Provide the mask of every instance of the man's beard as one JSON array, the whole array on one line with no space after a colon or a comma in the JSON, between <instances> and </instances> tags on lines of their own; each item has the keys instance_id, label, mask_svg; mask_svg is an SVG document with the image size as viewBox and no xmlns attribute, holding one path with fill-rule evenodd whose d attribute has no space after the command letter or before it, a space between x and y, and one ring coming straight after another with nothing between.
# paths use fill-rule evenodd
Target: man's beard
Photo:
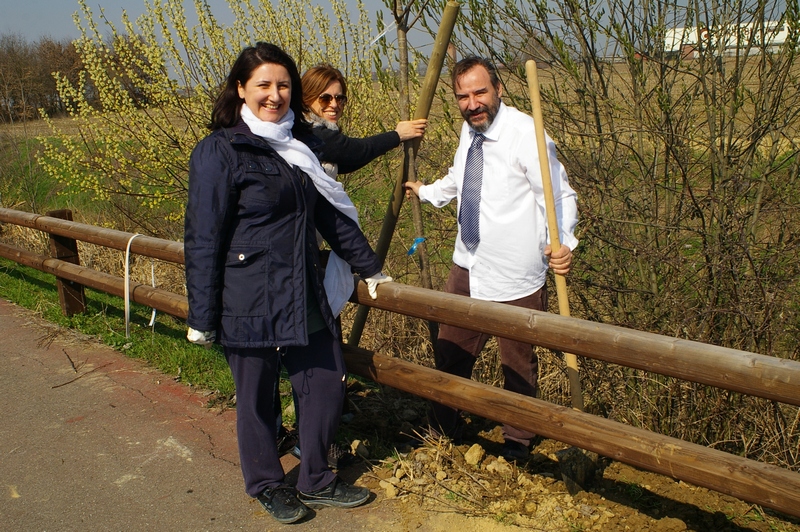
<instances>
[{"instance_id":1,"label":"man's beard","mask_svg":"<svg viewBox=\"0 0 800 532\"><path fill-rule=\"evenodd\" d=\"M500 102L499 98L495 98L491 104L487 106L483 106L472 112L466 113L462 113L462 116L472 128L474 131L481 133L486 132L493 122L499 110L499 106ZM473 116L477 115L485 113L486 118L483 122L477 123L472 122Z\"/></svg>"}]
</instances>

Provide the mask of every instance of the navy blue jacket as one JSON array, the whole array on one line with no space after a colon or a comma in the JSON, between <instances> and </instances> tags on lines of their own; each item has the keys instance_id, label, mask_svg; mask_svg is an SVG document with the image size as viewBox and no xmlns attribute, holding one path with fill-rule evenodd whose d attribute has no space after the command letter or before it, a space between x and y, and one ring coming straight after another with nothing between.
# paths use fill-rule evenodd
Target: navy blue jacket
<instances>
[{"instance_id":1,"label":"navy blue jacket","mask_svg":"<svg viewBox=\"0 0 800 532\"><path fill-rule=\"evenodd\" d=\"M308 289L312 290L326 324L334 335L338 335L337 326L326 298L315 231L319 231L334 251L351 265L357 274L367 278L380 272L381 264L358 226L321 196L305 173L289 166L262 138L254 136L241 120L234 128L217 130L198 143L190 157L189 194L185 219L184 249L189 307L188 326L201 331L216 330L219 343L231 347L264 347L306 345L308 341L306 318Z\"/></svg>"}]
</instances>

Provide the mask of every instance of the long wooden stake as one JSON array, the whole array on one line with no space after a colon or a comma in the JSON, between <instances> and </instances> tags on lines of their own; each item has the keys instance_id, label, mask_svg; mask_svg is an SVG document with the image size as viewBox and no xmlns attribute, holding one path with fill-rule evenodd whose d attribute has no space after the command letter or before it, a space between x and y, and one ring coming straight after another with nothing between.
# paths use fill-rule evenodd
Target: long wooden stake
<instances>
[{"instance_id":1,"label":"long wooden stake","mask_svg":"<svg viewBox=\"0 0 800 532\"><path fill-rule=\"evenodd\" d=\"M445 7L434 44L414 116L414 120L428 117L435 93L460 6L457 1L448 1ZM407 149L404 153L404 163L393 190L375 250L382 263L384 263L387 255L405 194L403 184L409 177L409 169L414 163L411 157L415 157L421 139L409 141L412 145L411 154ZM359 305L348 339L348 345L358 346L368 316L369 306Z\"/></svg>"},{"instance_id":2,"label":"long wooden stake","mask_svg":"<svg viewBox=\"0 0 800 532\"><path fill-rule=\"evenodd\" d=\"M537 70L535 61L530 60L525 63L536 136L546 207L551 249L556 252L561 246L550 171L542 112ZM565 353L573 408L583 411L584 407L576 354ZM555 273L555 282L560 315L570 316L567 286L565 276Z\"/></svg>"}]
</instances>

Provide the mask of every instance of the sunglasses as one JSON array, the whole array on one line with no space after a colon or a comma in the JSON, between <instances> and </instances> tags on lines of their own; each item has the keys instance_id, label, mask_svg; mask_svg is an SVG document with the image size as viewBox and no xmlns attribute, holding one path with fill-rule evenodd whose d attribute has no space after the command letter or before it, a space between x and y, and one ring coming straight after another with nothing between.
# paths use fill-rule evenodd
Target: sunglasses
<instances>
[{"instance_id":1,"label":"sunglasses","mask_svg":"<svg viewBox=\"0 0 800 532\"><path fill-rule=\"evenodd\" d=\"M335 99L337 103L341 106L347 103L347 96L341 94L334 96L326 93L322 93L317 99L324 105L328 105Z\"/></svg>"}]
</instances>

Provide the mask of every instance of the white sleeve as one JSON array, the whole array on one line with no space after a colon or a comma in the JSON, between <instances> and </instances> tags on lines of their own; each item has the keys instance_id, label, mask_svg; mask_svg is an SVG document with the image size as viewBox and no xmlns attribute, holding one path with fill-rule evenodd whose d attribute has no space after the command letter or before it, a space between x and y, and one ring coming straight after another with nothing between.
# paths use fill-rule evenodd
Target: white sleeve
<instances>
[{"instance_id":1,"label":"white sleeve","mask_svg":"<svg viewBox=\"0 0 800 532\"><path fill-rule=\"evenodd\" d=\"M577 194L570 186L565 168L558 159L556 144L545 131L546 142L554 201L556 209L556 216L559 229L559 240L573 251L580 241L575 237L574 231L578 221ZM542 194L541 175L538 150L521 150L523 160L523 164L527 169L528 181L535 192L539 192L536 199L544 209L544 198ZM536 146L535 131L531 135L531 145ZM550 239L548 231L548 244Z\"/></svg>"},{"instance_id":2,"label":"white sleeve","mask_svg":"<svg viewBox=\"0 0 800 532\"><path fill-rule=\"evenodd\" d=\"M444 207L453 199L457 197L457 185L454 176L454 170L452 166L447 175L431 184L421 186L419 190L419 196L421 201L429 203L438 208Z\"/></svg>"}]
</instances>

